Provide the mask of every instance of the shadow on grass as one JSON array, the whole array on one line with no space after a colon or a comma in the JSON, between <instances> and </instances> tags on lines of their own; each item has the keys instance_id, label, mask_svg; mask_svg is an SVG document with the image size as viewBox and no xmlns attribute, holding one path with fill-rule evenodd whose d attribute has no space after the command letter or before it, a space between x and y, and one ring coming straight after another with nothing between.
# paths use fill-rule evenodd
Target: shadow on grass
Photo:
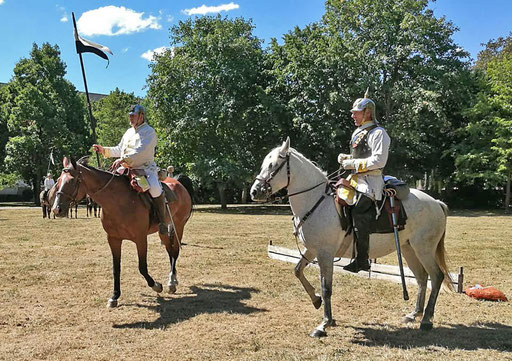
<instances>
[{"instance_id":1,"label":"shadow on grass","mask_svg":"<svg viewBox=\"0 0 512 361\"><path fill-rule=\"evenodd\" d=\"M254 205L248 205L230 206L229 205L227 209L223 209L219 206L207 206L194 208L194 213L207 213L230 214L257 215L292 215L289 205L272 205L268 204L260 205L252 204Z\"/></svg>"},{"instance_id":2,"label":"shadow on grass","mask_svg":"<svg viewBox=\"0 0 512 361\"><path fill-rule=\"evenodd\" d=\"M389 325L377 325L377 327L355 327L354 329L359 332L359 337L351 342L362 345L380 347L384 346L403 349L418 348L441 347L453 350L459 349L466 350L489 349L500 351L512 352L512 326L496 323L484 323L477 326L470 326L458 324L449 325L446 327L436 327L432 330L427 332L416 329L405 327L391 329Z\"/></svg>"},{"instance_id":3,"label":"shadow on grass","mask_svg":"<svg viewBox=\"0 0 512 361\"><path fill-rule=\"evenodd\" d=\"M151 322L138 322L113 325L114 328L166 329L166 327L189 319L201 314L214 314L219 313L242 314L249 314L257 312L264 312L268 310L251 307L245 305L241 302L251 298L251 293L256 293L260 291L253 288L244 288L225 285L215 285L206 284L199 286L194 286L190 287L192 294L181 297L157 297L158 305L130 304L120 307L131 307L129 306L141 307L149 309L160 315L157 319Z\"/></svg>"}]
</instances>

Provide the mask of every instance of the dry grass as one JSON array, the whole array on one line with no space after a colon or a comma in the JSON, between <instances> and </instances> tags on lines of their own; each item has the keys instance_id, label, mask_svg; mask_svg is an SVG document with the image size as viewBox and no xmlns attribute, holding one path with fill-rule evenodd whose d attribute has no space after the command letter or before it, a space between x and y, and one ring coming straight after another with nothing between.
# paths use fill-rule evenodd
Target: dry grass
<instances>
[{"instance_id":1,"label":"dry grass","mask_svg":"<svg viewBox=\"0 0 512 361\"><path fill-rule=\"evenodd\" d=\"M227 214L213 209L199 208L186 229L183 249L178 264L179 289L177 295L157 297L138 273L135 246L127 240L123 248L120 307L108 311L106 304L112 289L110 251L99 219L85 219L85 210L79 210L79 219L42 220L39 209L0 209L0 359L4 360L200 360L205 359L242 360L493 360L512 359L512 308L509 303L479 302L460 294L443 293L439 297L433 332L420 332L417 325L406 326L400 323L402 315L413 309L415 288L410 290L411 301L401 301L401 285L337 274L334 281L333 310L338 326L328 330L329 337L318 340L307 335L321 321L322 311L314 309L299 282L293 275L293 265L268 259L265 251L270 238L278 245L295 247L290 217L285 208L231 208ZM464 265L466 277L465 287L478 283L496 286L512 299L512 217L498 214L463 212L449 216L446 246L452 271ZM150 236L148 261L150 273L160 282L167 282L168 257L156 237ZM319 287L317 270L307 269L306 274L315 287ZM391 255L380 261L395 264L395 257Z\"/></svg>"}]
</instances>

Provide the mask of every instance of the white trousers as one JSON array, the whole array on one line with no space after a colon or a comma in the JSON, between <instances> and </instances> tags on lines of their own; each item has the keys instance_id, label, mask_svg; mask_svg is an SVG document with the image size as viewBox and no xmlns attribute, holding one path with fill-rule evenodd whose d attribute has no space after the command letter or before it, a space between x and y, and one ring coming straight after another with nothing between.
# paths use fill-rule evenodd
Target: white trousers
<instances>
[{"instance_id":1,"label":"white trousers","mask_svg":"<svg viewBox=\"0 0 512 361\"><path fill-rule=\"evenodd\" d=\"M160 182L158 178L157 173L147 170L146 171L146 175L148 183L150 187L149 191L150 195L154 198L158 197L162 194L162 190Z\"/></svg>"}]
</instances>

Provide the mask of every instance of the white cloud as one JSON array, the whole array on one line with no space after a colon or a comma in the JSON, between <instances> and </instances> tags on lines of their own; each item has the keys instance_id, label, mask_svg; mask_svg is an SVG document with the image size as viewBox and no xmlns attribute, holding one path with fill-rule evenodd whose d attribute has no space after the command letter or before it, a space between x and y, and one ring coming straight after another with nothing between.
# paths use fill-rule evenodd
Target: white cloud
<instances>
[{"instance_id":1,"label":"white cloud","mask_svg":"<svg viewBox=\"0 0 512 361\"><path fill-rule=\"evenodd\" d=\"M149 61L153 61L155 55L159 55L163 53L170 48L163 46L161 47L159 47L152 50L149 50L142 54L141 57ZM173 55L173 51L171 47L171 56Z\"/></svg>"},{"instance_id":2,"label":"white cloud","mask_svg":"<svg viewBox=\"0 0 512 361\"><path fill-rule=\"evenodd\" d=\"M65 8L66 7L64 7L57 5L56 6L58 11L62 14L60 20L60 22L67 22L69 19L67 12ZM1 2L3 0L0 0L0 4Z\"/></svg>"},{"instance_id":3,"label":"white cloud","mask_svg":"<svg viewBox=\"0 0 512 361\"><path fill-rule=\"evenodd\" d=\"M139 13L131 9L128 9L122 6L118 7L111 5L84 12L77 23L78 30L81 34L86 36L101 35L114 36L124 34L129 34L142 31L148 28L153 29L160 29L161 26L158 22L158 18L151 15L143 19L144 12Z\"/></svg>"},{"instance_id":4,"label":"white cloud","mask_svg":"<svg viewBox=\"0 0 512 361\"><path fill-rule=\"evenodd\" d=\"M228 4L224 4L217 6L207 6L203 4L202 6L195 8L188 9L182 10L183 13L187 15L205 15L211 13L218 13L222 11L228 11L236 9L240 8L239 7L239 5L232 2Z\"/></svg>"}]
</instances>

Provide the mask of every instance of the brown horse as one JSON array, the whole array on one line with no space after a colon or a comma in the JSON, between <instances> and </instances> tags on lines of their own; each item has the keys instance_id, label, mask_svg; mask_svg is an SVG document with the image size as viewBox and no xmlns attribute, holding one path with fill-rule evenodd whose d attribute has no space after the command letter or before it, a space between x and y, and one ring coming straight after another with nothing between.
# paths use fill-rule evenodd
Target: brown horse
<instances>
[{"instance_id":1,"label":"brown horse","mask_svg":"<svg viewBox=\"0 0 512 361\"><path fill-rule=\"evenodd\" d=\"M47 191L44 190L40 192L40 204L42 208L43 216L43 218L49 217L47 218L50 219L52 205L55 199L57 184L53 184L55 185L49 190ZM53 217L55 220L55 215Z\"/></svg>"},{"instance_id":2,"label":"brown horse","mask_svg":"<svg viewBox=\"0 0 512 361\"><path fill-rule=\"evenodd\" d=\"M113 259L113 270L114 284L113 295L108 301L108 307L116 307L121 293L120 286L120 272L121 250L122 240L132 240L136 245L138 255L139 271L145 279L149 287L158 293L163 291L162 285L149 275L147 267L147 235L158 232L158 222L148 209L146 204L138 193L131 188L127 177L97 169L87 164L87 156L76 162L65 157L63 161L64 168L59 178L59 187L54 205L52 209L57 216L66 216L70 202L76 199L81 199L87 194L102 207L101 219L103 227L106 232ZM172 221L174 229L170 237L158 234L168 253L170 261L170 271L167 287L169 293L174 293L178 283L176 269L176 263L180 249L180 243L183 235L184 227L192 212L192 183L188 177L182 175L181 184L177 179L167 178L164 183L174 191L177 199L169 205L173 218L168 217L168 221Z\"/></svg>"}]
</instances>

